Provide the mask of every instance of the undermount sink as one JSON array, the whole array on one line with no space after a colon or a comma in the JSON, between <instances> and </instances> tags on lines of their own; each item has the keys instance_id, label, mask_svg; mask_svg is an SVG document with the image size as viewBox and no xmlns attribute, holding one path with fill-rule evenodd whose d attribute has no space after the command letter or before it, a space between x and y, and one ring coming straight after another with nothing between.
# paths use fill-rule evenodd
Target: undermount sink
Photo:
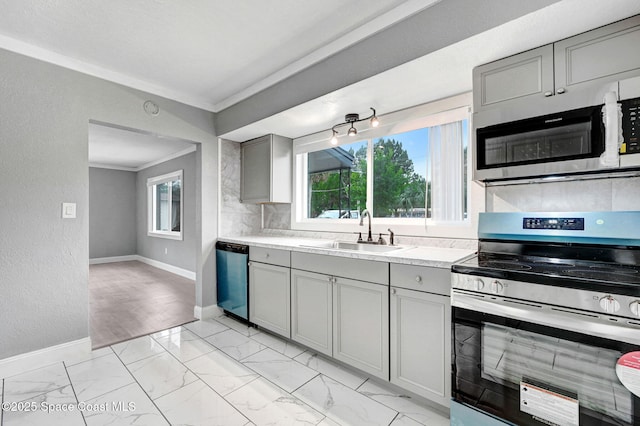
<instances>
[{"instance_id":1,"label":"undermount sink","mask_svg":"<svg viewBox=\"0 0 640 426\"><path fill-rule=\"evenodd\" d=\"M334 248L339 249L352 250L370 252L388 252L398 250L404 248L399 246L382 245L374 244L360 243L340 242L334 242Z\"/></svg>"},{"instance_id":2,"label":"undermount sink","mask_svg":"<svg viewBox=\"0 0 640 426\"><path fill-rule=\"evenodd\" d=\"M311 245L306 245L303 247L332 249L341 250L348 250L364 252L369 252L382 253L395 251L408 248L406 247L374 244L362 243L354 243L342 241L331 241L327 242L324 242Z\"/></svg>"}]
</instances>

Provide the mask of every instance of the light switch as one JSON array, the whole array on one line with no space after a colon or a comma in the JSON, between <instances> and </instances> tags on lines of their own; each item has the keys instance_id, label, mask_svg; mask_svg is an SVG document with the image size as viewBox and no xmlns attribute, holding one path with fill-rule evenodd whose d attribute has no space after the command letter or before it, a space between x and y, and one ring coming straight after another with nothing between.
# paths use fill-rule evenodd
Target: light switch
<instances>
[{"instance_id":1,"label":"light switch","mask_svg":"<svg viewBox=\"0 0 640 426\"><path fill-rule=\"evenodd\" d=\"M62 203L62 218L76 218L76 203Z\"/></svg>"}]
</instances>

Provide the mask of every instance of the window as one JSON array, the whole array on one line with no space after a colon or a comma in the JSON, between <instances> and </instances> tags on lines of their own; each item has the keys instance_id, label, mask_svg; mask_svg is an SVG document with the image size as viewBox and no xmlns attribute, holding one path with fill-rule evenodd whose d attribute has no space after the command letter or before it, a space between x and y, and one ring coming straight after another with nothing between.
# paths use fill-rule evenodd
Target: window
<instances>
[{"instance_id":1,"label":"window","mask_svg":"<svg viewBox=\"0 0 640 426\"><path fill-rule=\"evenodd\" d=\"M148 205L149 209L148 220L148 235L166 238L182 240L182 178L183 172L181 170L175 172L147 179L148 193Z\"/></svg>"},{"instance_id":2,"label":"window","mask_svg":"<svg viewBox=\"0 0 640 426\"><path fill-rule=\"evenodd\" d=\"M379 128L362 130L358 134L362 138L356 141L344 135L336 147L329 144L326 131L321 139L314 135L296 140L293 145L296 156L296 194L292 214L292 228L329 231L358 230L353 228L365 207L372 213L373 223L388 225L412 235L436 235L425 230L441 226L452 228L458 226L469 228L469 160L469 147L470 107L459 105L436 111L441 104L428 107L422 106L388 115ZM475 236L468 232L449 236ZM470 102L470 96L465 96L460 98ZM424 110L424 116L417 115Z\"/></svg>"},{"instance_id":3,"label":"window","mask_svg":"<svg viewBox=\"0 0 640 426\"><path fill-rule=\"evenodd\" d=\"M320 151L310 152L307 156L308 208L306 212L306 218L336 219L353 218L359 218L360 211L365 208L367 179L366 169L367 141L361 141Z\"/></svg>"}]
</instances>

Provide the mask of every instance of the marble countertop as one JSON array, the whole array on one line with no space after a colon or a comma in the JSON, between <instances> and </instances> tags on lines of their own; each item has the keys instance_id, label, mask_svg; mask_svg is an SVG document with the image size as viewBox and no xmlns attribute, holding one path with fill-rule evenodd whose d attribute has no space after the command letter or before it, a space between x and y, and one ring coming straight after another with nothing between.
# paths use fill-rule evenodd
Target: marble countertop
<instances>
[{"instance_id":1,"label":"marble countertop","mask_svg":"<svg viewBox=\"0 0 640 426\"><path fill-rule=\"evenodd\" d=\"M249 236L221 237L217 240L259 247L279 249L354 258L433 267L448 268L457 261L474 253L474 250L425 246L418 246L402 245L400 249L389 252L368 252L324 247L320 245L330 243L335 240L254 235Z\"/></svg>"}]
</instances>

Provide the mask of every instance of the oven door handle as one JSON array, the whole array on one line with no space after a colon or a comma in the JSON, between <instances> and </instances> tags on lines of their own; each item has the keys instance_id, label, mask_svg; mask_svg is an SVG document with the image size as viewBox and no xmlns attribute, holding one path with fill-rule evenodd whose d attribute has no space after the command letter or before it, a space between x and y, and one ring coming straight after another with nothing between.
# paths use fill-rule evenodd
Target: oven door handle
<instances>
[{"instance_id":1,"label":"oven door handle","mask_svg":"<svg viewBox=\"0 0 640 426\"><path fill-rule=\"evenodd\" d=\"M604 319L596 314L582 313L542 304L489 300L485 299L481 296L469 295L454 289L452 293L452 306L469 310L546 326L601 338L620 341L640 346L640 326L632 324L623 318Z\"/></svg>"}]
</instances>

